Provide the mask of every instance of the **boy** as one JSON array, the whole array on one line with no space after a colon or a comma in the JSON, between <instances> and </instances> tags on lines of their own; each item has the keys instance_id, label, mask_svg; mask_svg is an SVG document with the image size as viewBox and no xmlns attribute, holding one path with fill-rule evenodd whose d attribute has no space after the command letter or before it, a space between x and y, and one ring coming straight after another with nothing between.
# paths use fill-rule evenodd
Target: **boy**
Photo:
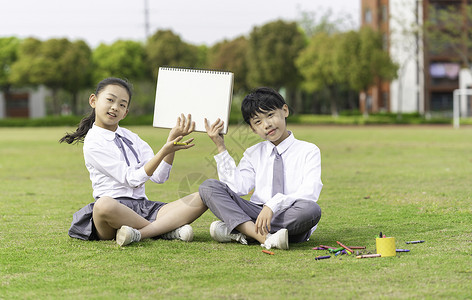
<instances>
[{"instance_id":1,"label":"boy","mask_svg":"<svg viewBox=\"0 0 472 300\"><path fill-rule=\"evenodd\" d=\"M255 133L265 140L247 149L238 166L226 150L223 137L220 133L224 125L222 121L218 120L210 126L205 119L205 125L208 134L217 147L219 153L215 157L220 181L213 179L205 180L198 190L204 203L221 221L214 221L210 227L210 233L213 239L219 242L236 241L246 245L248 237L257 240L265 248L289 249L289 242L300 242L307 241L315 229L321 215L321 210L317 203L322 188L320 151L316 145L295 139L294 135L286 129L286 119L289 114L289 109L282 96L271 88L258 88L244 98L241 107L243 117L245 121ZM254 192L249 202L239 196L247 195L254 188Z\"/></svg>"}]
</instances>

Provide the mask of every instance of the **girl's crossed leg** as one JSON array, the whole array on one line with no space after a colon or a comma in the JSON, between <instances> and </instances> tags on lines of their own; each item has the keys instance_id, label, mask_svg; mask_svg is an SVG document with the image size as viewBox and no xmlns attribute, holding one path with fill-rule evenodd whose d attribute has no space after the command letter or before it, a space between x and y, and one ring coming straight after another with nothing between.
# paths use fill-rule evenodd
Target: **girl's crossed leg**
<instances>
[{"instance_id":1,"label":"girl's crossed leg","mask_svg":"<svg viewBox=\"0 0 472 300\"><path fill-rule=\"evenodd\" d=\"M99 239L108 240L115 238L118 229L125 225L139 230L142 239L149 238L162 235L182 226L191 223L205 212L207 208L203 203L198 193L194 193L177 200L169 203L162 206L157 213L155 221L151 222L147 220L125 205L122 204L110 197L103 197L97 200L93 209L93 220Z\"/></svg>"}]
</instances>

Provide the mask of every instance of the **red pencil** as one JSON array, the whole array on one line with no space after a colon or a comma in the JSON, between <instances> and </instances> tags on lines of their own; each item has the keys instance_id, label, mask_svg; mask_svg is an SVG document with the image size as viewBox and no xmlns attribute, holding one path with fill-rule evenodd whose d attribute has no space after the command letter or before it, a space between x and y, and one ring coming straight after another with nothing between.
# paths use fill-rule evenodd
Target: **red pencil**
<instances>
[{"instance_id":1,"label":"red pencil","mask_svg":"<svg viewBox=\"0 0 472 300\"><path fill-rule=\"evenodd\" d=\"M340 242L338 241L336 241L339 245L348 251L352 253L354 252L354 251Z\"/></svg>"}]
</instances>

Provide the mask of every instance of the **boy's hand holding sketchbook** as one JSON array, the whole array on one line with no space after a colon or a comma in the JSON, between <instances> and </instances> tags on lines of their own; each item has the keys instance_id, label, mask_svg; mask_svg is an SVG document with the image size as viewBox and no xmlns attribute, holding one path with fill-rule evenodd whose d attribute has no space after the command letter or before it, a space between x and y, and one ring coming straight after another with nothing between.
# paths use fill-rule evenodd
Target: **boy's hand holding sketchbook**
<instances>
[{"instance_id":1,"label":"boy's hand holding sketchbook","mask_svg":"<svg viewBox=\"0 0 472 300\"><path fill-rule=\"evenodd\" d=\"M195 121L195 131L206 132L204 121L205 117L211 125L219 118L224 121L223 135L227 133L228 124L232 98L233 82L233 73L229 72L209 70L191 69L164 67L160 67L158 75L153 123L153 127L172 128L175 126L177 118L183 113L185 116L191 113L192 121Z\"/></svg>"}]
</instances>

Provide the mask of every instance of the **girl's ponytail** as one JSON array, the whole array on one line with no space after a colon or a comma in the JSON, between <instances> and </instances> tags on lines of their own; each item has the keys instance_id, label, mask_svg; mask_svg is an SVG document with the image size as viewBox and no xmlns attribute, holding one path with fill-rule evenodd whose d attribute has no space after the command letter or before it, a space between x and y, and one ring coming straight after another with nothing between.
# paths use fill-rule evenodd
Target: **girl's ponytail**
<instances>
[{"instance_id":1,"label":"girl's ponytail","mask_svg":"<svg viewBox=\"0 0 472 300\"><path fill-rule=\"evenodd\" d=\"M95 109L93 109L89 116L86 117L81 120L76 131L72 133L68 133L63 137L59 140L60 143L65 142L69 144L75 143L76 144L84 141L84 139L89 130L93 125L95 121Z\"/></svg>"}]
</instances>

